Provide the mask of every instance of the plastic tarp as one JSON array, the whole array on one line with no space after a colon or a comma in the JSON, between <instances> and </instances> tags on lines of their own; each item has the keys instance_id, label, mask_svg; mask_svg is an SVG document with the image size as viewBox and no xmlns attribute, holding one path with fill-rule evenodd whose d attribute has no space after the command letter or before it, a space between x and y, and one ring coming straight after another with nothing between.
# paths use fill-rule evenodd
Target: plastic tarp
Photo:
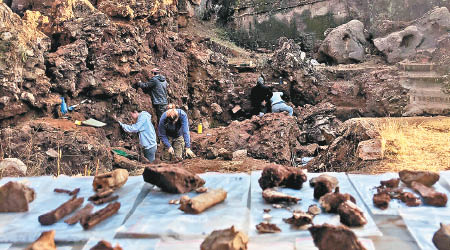
<instances>
[{"instance_id":1,"label":"plastic tarp","mask_svg":"<svg viewBox=\"0 0 450 250\"><path fill-rule=\"evenodd\" d=\"M194 192L184 194L171 194L160 191L157 187L147 184L147 188L151 189L143 201L137 208L124 225L118 230L120 237L150 237L167 236L179 238L193 238L204 237L212 231L218 229L228 228L234 225L238 230L247 229L248 223L249 211L247 206L250 181L249 175L241 173L232 174L206 173L200 175L206 182L205 186L211 189L223 188L227 193L227 197L225 201L197 215L187 214L178 209L180 205L169 204L170 200L180 199L181 195L187 195L191 197L198 195Z\"/></svg>"},{"instance_id":2,"label":"plastic tarp","mask_svg":"<svg viewBox=\"0 0 450 250\"><path fill-rule=\"evenodd\" d=\"M262 197L262 190L258 182L261 175L262 171L253 171L251 177L252 181L251 190L251 200L250 231L249 235L252 237L284 237L290 235L291 237L310 236L309 230L300 230L293 228L282 220L293 216L291 211L298 210L307 211L309 206L315 204L320 207L318 200L315 200L313 196L314 189L309 184L310 179L318 176L323 173L307 173L308 179L300 190L285 188L278 188L278 190L286 194L294 196L303 199L296 204L289 205L291 212L284 208L275 208L270 204L266 203ZM350 193L356 200L357 206L361 208L363 211L368 223L362 227L353 227L352 230L356 233L358 237L373 236L381 236L382 234L375 223L370 214L365 207L361 199L349 181L345 173L326 173L339 179L340 193ZM259 235L256 229L256 225L264 221L263 216L263 209L272 209L269 213L272 217L270 222L276 224L282 231L281 233L271 234L263 234ZM313 221L315 225L326 223L337 225L341 225L339 215L327 213L323 212L316 216Z\"/></svg>"},{"instance_id":3,"label":"plastic tarp","mask_svg":"<svg viewBox=\"0 0 450 250\"><path fill-rule=\"evenodd\" d=\"M39 205L46 200L45 196L39 194L47 193L48 187L48 183L53 181L54 178L51 176L42 176L38 177L5 177L0 180L0 186L2 186L8 182L11 181L19 182L26 185L34 190L36 195L35 200L29 203L29 211L34 211L39 209ZM28 213L0 213L0 233L17 218L20 218ZM0 234L0 243L2 238Z\"/></svg>"},{"instance_id":4,"label":"plastic tarp","mask_svg":"<svg viewBox=\"0 0 450 250\"><path fill-rule=\"evenodd\" d=\"M311 237L307 237L303 238L296 238L295 241L295 249L298 250L318 250L318 249L314 244L313 238ZM372 240L365 238L359 238L359 240L364 247L368 250L375 250L375 247L372 241Z\"/></svg>"},{"instance_id":5,"label":"plastic tarp","mask_svg":"<svg viewBox=\"0 0 450 250\"><path fill-rule=\"evenodd\" d=\"M437 249L432 242L432 238L434 234L440 227L440 223L450 224L450 211L443 212L440 210L436 211L433 207L432 209L425 207L420 207L415 210L407 210L401 209L399 212L405 223L409 231L421 249L428 250ZM429 210L435 210L433 212Z\"/></svg>"},{"instance_id":6,"label":"plastic tarp","mask_svg":"<svg viewBox=\"0 0 450 250\"><path fill-rule=\"evenodd\" d=\"M11 244L0 243L0 250L6 250L10 248L11 246Z\"/></svg>"},{"instance_id":7,"label":"plastic tarp","mask_svg":"<svg viewBox=\"0 0 450 250\"><path fill-rule=\"evenodd\" d=\"M144 183L141 176L129 177L127 183L114 193L120 196L118 200L121 204L121 208L117 213L89 230L84 230L79 223L72 225L68 225L63 220L74 214L69 215L52 225L46 226L42 226L38 220L38 216L53 210L71 198L68 194L53 192L54 188L62 188L72 190L76 188L81 188L78 197L84 197L85 201L82 207L88 203L87 199L94 194L92 186L93 177L76 177L60 176L59 178L45 177L30 178L30 187L38 187L35 189L37 197L31 204L29 212L25 213L21 213L8 223L0 228L0 242L9 242L13 243L20 242L32 242L37 239L43 231L56 230L55 240L61 242L72 242L85 241L94 236L108 237L113 238L116 230L123 224L125 218L132 209L136 199L141 190ZM108 205L104 204L99 206L94 206L94 212Z\"/></svg>"},{"instance_id":8,"label":"plastic tarp","mask_svg":"<svg viewBox=\"0 0 450 250\"><path fill-rule=\"evenodd\" d=\"M82 249L83 250L89 250L96 245L99 241L104 240L110 243L114 248L117 244L118 245L123 249L128 250L128 249L145 250L155 250L157 245L160 240L158 239L136 239L114 238L115 239L108 238L104 238L98 237L100 238L93 238L89 239Z\"/></svg>"},{"instance_id":9,"label":"plastic tarp","mask_svg":"<svg viewBox=\"0 0 450 250\"><path fill-rule=\"evenodd\" d=\"M380 181L384 180L388 180L392 178L399 178L398 173L386 173L379 175L368 175L348 174L349 178L362 198L364 202L369 209L373 214L386 215L398 215L398 211L401 207L401 209L415 210L420 210L422 207L435 208L435 207L423 204L417 207L409 207L398 199L391 199L390 203L388 208L384 210L378 208L374 206L373 201L373 195L377 192L376 187L380 185ZM433 186L437 191L445 193L450 197L450 191L444 186L448 185L444 179L440 177L440 180ZM413 190L404 186L404 184L400 182L400 186L404 187L404 190L410 192L415 193ZM448 211L448 207L443 207L436 210ZM431 211L435 211L434 209Z\"/></svg>"},{"instance_id":10,"label":"plastic tarp","mask_svg":"<svg viewBox=\"0 0 450 250\"><path fill-rule=\"evenodd\" d=\"M156 250L179 250L196 249L200 249L201 244L203 241L203 239L197 239L193 240L180 241L172 240L162 240L156 245ZM294 250L294 244L293 240L289 241L279 242L274 241L272 242L259 242L250 240L247 245L249 250L272 250L276 249L289 250Z\"/></svg>"},{"instance_id":11,"label":"plastic tarp","mask_svg":"<svg viewBox=\"0 0 450 250\"><path fill-rule=\"evenodd\" d=\"M444 179L446 183L444 184L446 184L446 188L450 191L450 171L444 171L440 172L440 177Z\"/></svg>"}]
</instances>

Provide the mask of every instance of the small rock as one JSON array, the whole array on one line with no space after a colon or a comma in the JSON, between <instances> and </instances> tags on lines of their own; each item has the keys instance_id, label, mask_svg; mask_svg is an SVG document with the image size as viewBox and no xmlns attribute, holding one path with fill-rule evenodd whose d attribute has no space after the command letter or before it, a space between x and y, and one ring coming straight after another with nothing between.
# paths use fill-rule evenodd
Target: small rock
<instances>
[{"instance_id":1,"label":"small rock","mask_svg":"<svg viewBox=\"0 0 450 250\"><path fill-rule=\"evenodd\" d=\"M212 103L211 106L211 108L213 112L213 114L221 114L223 111L221 107L221 106L216 103Z\"/></svg>"},{"instance_id":2,"label":"small rock","mask_svg":"<svg viewBox=\"0 0 450 250\"><path fill-rule=\"evenodd\" d=\"M56 158L58 157L58 153L57 151L53 149L50 149L46 151L46 154L51 158Z\"/></svg>"},{"instance_id":3,"label":"small rock","mask_svg":"<svg viewBox=\"0 0 450 250\"><path fill-rule=\"evenodd\" d=\"M218 157L219 155L219 150L217 148L213 147L208 147L206 151L206 158L209 159L214 159Z\"/></svg>"},{"instance_id":4,"label":"small rock","mask_svg":"<svg viewBox=\"0 0 450 250\"><path fill-rule=\"evenodd\" d=\"M27 167L20 159L14 158L5 158L4 160L0 162L0 171L2 174L2 176L25 176L27 171Z\"/></svg>"},{"instance_id":5,"label":"small rock","mask_svg":"<svg viewBox=\"0 0 450 250\"><path fill-rule=\"evenodd\" d=\"M232 111L233 113L234 114L241 110L241 107L239 105L235 105L237 106L233 107Z\"/></svg>"},{"instance_id":6,"label":"small rock","mask_svg":"<svg viewBox=\"0 0 450 250\"><path fill-rule=\"evenodd\" d=\"M380 139L371 139L369 140L362 141L358 144L357 153L358 157L363 160L379 160L383 158L383 152L382 143Z\"/></svg>"},{"instance_id":7,"label":"small rock","mask_svg":"<svg viewBox=\"0 0 450 250\"><path fill-rule=\"evenodd\" d=\"M247 155L247 150L245 149L241 150L238 150L233 152L232 154L232 158L233 160L245 158Z\"/></svg>"},{"instance_id":8,"label":"small rock","mask_svg":"<svg viewBox=\"0 0 450 250\"><path fill-rule=\"evenodd\" d=\"M225 160L233 160L233 153L232 153L224 148L220 148L218 152L219 157L221 157Z\"/></svg>"}]
</instances>

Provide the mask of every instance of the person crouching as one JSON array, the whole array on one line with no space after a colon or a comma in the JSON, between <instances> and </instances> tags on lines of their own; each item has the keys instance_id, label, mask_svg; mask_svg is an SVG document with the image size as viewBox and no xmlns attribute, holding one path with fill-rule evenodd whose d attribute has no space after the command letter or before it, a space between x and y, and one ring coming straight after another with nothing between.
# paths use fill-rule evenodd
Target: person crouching
<instances>
[{"instance_id":1,"label":"person crouching","mask_svg":"<svg viewBox=\"0 0 450 250\"><path fill-rule=\"evenodd\" d=\"M167 111L163 113L159 122L158 129L158 133L160 138L164 145L167 150L164 152L163 157L164 160L182 160L184 155L183 154L184 147L188 156L193 158L195 155L190 148L190 141L189 126L188 117L186 113L182 110L176 108L174 104L169 104L167 107Z\"/></svg>"}]
</instances>

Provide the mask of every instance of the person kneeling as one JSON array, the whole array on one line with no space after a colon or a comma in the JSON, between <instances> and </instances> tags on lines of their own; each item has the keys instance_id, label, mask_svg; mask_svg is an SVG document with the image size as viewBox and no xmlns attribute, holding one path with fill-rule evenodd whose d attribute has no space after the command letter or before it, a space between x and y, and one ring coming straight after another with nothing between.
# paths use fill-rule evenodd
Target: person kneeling
<instances>
[{"instance_id":1,"label":"person kneeling","mask_svg":"<svg viewBox=\"0 0 450 250\"><path fill-rule=\"evenodd\" d=\"M273 92L273 94L270 100L271 102L272 108L272 112L275 113L279 113L285 111L287 111L291 117L293 114L293 108L289 106L285 103L281 97L284 94L281 92Z\"/></svg>"},{"instance_id":2,"label":"person kneeling","mask_svg":"<svg viewBox=\"0 0 450 250\"><path fill-rule=\"evenodd\" d=\"M160 138L167 149L167 153L163 153L163 160L183 160L183 151L186 147L186 154L190 157L195 157L195 154L191 151L190 146L190 139L188 118L186 113L180 109L176 109L175 104L171 104L167 106L167 111L163 113L159 122L158 129L158 133Z\"/></svg>"}]
</instances>

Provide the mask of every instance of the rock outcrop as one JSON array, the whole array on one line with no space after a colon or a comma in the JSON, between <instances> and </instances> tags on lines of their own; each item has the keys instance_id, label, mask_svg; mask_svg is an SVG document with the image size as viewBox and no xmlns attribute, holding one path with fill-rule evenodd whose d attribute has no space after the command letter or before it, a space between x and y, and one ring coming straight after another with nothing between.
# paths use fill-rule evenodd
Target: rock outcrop
<instances>
[{"instance_id":1,"label":"rock outcrop","mask_svg":"<svg viewBox=\"0 0 450 250\"><path fill-rule=\"evenodd\" d=\"M411 25L400 31L392 33L385 37L374 39L374 44L378 50L382 52L386 56L386 60L390 63L398 62L404 59L410 59L420 53L428 53L432 52L436 49L438 42L443 37L449 37L448 29L450 28L450 15L449 10L445 7L441 8L435 8L422 17L411 23Z\"/></svg>"},{"instance_id":2,"label":"rock outcrop","mask_svg":"<svg viewBox=\"0 0 450 250\"><path fill-rule=\"evenodd\" d=\"M365 50L367 43L364 31L364 25L361 21L353 20L352 21L334 28L327 36L320 46L319 51L322 56L319 61L327 62L336 64L340 64L360 62L364 60Z\"/></svg>"}]
</instances>

